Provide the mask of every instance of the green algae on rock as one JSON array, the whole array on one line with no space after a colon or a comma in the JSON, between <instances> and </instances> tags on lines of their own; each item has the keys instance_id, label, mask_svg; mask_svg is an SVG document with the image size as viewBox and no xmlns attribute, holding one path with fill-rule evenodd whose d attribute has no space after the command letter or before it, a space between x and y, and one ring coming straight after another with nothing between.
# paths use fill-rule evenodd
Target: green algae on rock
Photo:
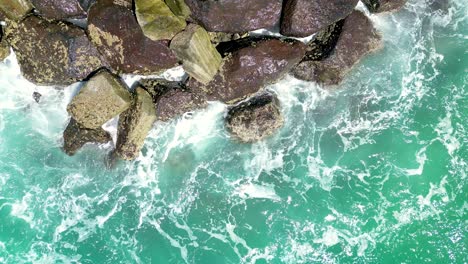
<instances>
[{"instance_id":1,"label":"green algae on rock","mask_svg":"<svg viewBox=\"0 0 468 264\"><path fill-rule=\"evenodd\" d=\"M194 24L191 24L182 32L176 35L171 42L170 47L175 53L179 60L183 61L183 66L185 71L200 82L205 84L211 81L217 72L221 64L222 60L221 56L211 43L210 38L206 30L199 26Z\"/></svg>"},{"instance_id":2,"label":"green algae on rock","mask_svg":"<svg viewBox=\"0 0 468 264\"><path fill-rule=\"evenodd\" d=\"M72 100L67 109L72 117L85 128L95 129L101 127L104 123L128 109L131 103L132 99L131 95L126 86L119 78L114 76L106 71L100 71L93 76L87 81L79 92Z\"/></svg>"},{"instance_id":3,"label":"green algae on rock","mask_svg":"<svg viewBox=\"0 0 468 264\"><path fill-rule=\"evenodd\" d=\"M186 19L190 16L191 12L189 7L187 5L184 0L165 0L166 5L168 6L175 15L183 18Z\"/></svg>"},{"instance_id":4,"label":"green algae on rock","mask_svg":"<svg viewBox=\"0 0 468 264\"><path fill-rule=\"evenodd\" d=\"M136 87L136 95L133 103L130 108L120 115L118 127L118 137L115 151L118 156L125 160L132 160L138 157L140 151L144 144L144 142L156 119L156 112L151 95L141 87Z\"/></svg>"},{"instance_id":5,"label":"green algae on rock","mask_svg":"<svg viewBox=\"0 0 468 264\"><path fill-rule=\"evenodd\" d=\"M6 39L3 35L2 27L0 25L0 62L4 60L5 58L9 56L10 52L10 47L6 40Z\"/></svg>"},{"instance_id":6,"label":"green algae on rock","mask_svg":"<svg viewBox=\"0 0 468 264\"><path fill-rule=\"evenodd\" d=\"M184 29L186 25L186 23L183 17L176 16L166 4L163 0L135 0L135 10L137 19L145 35L146 36L154 41L166 39L172 39L176 34Z\"/></svg>"},{"instance_id":7,"label":"green algae on rock","mask_svg":"<svg viewBox=\"0 0 468 264\"><path fill-rule=\"evenodd\" d=\"M26 16L26 15L32 11L33 7L30 1L28 0L0 0L0 13L2 13L8 18L12 20L20 20Z\"/></svg>"},{"instance_id":8,"label":"green algae on rock","mask_svg":"<svg viewBox=\"0 0 468 264\"><path fill-rule=\"evenodd\" d=\"M228 130L234 137L242 142L250 143L262 140L274 134L284 123L284 119L281 113L279 101L273 94L267 92L253 97L235 106L230 109L226 118L226 127Z\"/></svg>"},{"instance_id":9,"label":"green algae on rock","mask_svg":"<svg viewBox=\"0 0 468 264\"><path fill-rule=\"evenodd\" d=\"M67 85L86 78L89 74L106 65L100 54L89 40L84 30L76 26L61 22L48 21L39 17L34 16L30 16L19 22L10 21L7 26L5 32L7 40L13 48L17 57L24 77L35 84L42 85Z\"/></svg>"},{"instance_id":10,"label":"green algae on rock","mask_svg":"<svg viewBox=\"0 0 468 264\"><path fill-rule=\"evenodd\" d=\"M111 141L112 139L109 133L100 127L96 129L89 129L82 126L75 120L72 117L63 134L64 143L63 148L64 152L68 155L72 156L76 154L78 150L82 148L85 144L90 143L98 143L103 144Z\"/></svg>"}]
</instances>

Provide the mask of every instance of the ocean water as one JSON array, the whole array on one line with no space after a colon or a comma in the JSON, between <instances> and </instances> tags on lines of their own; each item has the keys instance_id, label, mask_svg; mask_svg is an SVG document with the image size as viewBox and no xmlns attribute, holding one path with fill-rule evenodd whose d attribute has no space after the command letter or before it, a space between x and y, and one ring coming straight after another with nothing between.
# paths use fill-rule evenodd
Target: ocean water
<instances>
[{"instance_id":1,"label":"ocean water","mask_svg":"<svg viewBox=\"0 0 468 264\"><path fill-rule=\"evenodd\" d=\"M341 86L332 90L288 77L268 88L277 93L282 103L286 124L274 137L256 144L240 144L230 139L223 126L224 105L212 102L208 109L193 113L170 123L156 123L138 160L119 164L112 170L106 169L104 161L112 145L87 146L73 158L61 152L61 134L68 120L66 106L80 85L59 89L35 86L21 78L14 55L0 65L0 263L317 263L468 263L468 239L467 134L468 112L467 87L468 79L468 6L465 0L453 0L445 12L435 11L423 0L413 0L399 13L370 15L377 28L382 32L385 48L361 61ZM43 94L40 104L34 102L31 95L35 90Z\"/></svg>"}]
</instances>

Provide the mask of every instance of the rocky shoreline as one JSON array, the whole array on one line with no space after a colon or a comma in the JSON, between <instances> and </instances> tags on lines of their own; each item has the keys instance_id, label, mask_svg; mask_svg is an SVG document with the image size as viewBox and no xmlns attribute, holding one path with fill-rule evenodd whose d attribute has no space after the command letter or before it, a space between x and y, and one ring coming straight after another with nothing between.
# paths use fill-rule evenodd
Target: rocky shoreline
<instances>
[{"instance_id":1,"label":"rocky shoreline","mask_svg":"<svg viewBox=\"0 0 468 264\"><path fill-rule=\"evenodd\" d=\"M341 83L348 72L365 56L382 47L381 37L365 13L355 10L358 0L223 0L27 0L0 0L0 21L4 21L0 34L0 61L10 55L10 47L16 55L24 77L34 84L63 87L79 81L84 84L67 108L71 118L63 136L65 153L72 156L86 143L105 143L111 141L111 137L101 126L119 115L118 136L113 156L126 160L136 159L155 121L169 121L187 112L206 107L209 101L220 101L228 105L226 127L236 140L248 143L264 139L274 134L284 122L278 97L263 88L290 74L301 80L316 82L327 87ZM187 75L182 82L172 82L164 79L144 78L129 88L120 78L124 73L150 76L159 74L181 64ZM363 0L370 12L387 12L397 10L405 4L406 0ZM249 32L260 29L270 29L279 24L281 37L251 36ZM312 40L305 42L296 39L310 36ZM34 99L39 102L40 94L33 94Z\"/></svg>"}]
</instances>

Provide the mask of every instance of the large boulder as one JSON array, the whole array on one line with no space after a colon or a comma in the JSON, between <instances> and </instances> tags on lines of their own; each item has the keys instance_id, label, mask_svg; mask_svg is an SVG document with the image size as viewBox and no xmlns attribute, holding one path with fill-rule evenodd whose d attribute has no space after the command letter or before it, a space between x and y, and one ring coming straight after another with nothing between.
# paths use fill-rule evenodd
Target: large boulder
<instances>
[{"instance_id":1,"label":"large boulder","mask_svg":"<svg viewBox=\"0 0 468 264\"><path fill-rule=\"evenodd\" d=\"M132 101L131 95L126 86L119 78L106 71L101 71L96 74L88 81L84 85L77 95L72 100L67 109L71 116L85 128L95 129L101 127L104 123L128 109Z\"/></svg>"},{"instance_id":2,"label":"large boulder","mask_svg":"<svg viewBox=\"0 0 468 264\"><path fill-rule=\"evenodd\" d=\"M63 148L65 153L72 156L87 143L96 143L103 144L108 142L112 140L112 139L109 133L101 128L93 129L89 129L82 126L72 118L69 123L63 134L64 144Z\"/></svg>"},{"instance_id":3,"label":"large boulder","mask_svg":"<svg viewBox=\"0 0 468 264\"><path fill-rule=\"evenodd\" d=\"M67 85L86 78L91 73L107 64L101 58L101 56L82 29L73 25L61 22L51 22L35 16L30 16L19 22L13 22L9 23L5 31L7 40L13 48L18 59L24 77L35 84L44 85Z\"/></svg>"},{"instance_id":4,"label":"large boulder","mask_svg":"<svg viewBox=\"0 0 468 264\"><path fill-rule=\"evenodd\" d=\"M165 122L189 112L206 107L207 103L206 98L201 94L188 90L186 86L180 82L169 81L162 79L151 79L141 81L142 86L151 94L156 107L157 119L161 121Z\"/></svg>"},{"instance_id":5,"label":"large boulder","mask_svg":"<svg viewBox=\"0 0 468 264\"><path fill-rule=\"evenodd\" d=\"M156 110L155 110L152 98L145 90L137 86L135 99L131 107L120 115L118 127L118 137L116 147L116 154L123 159L128 160L132 160L138 157L140 151L144 144L144 142L156 119Z\"/></svg>"},{"instance_id":6,"label":"large boulder","mask_svg":"<svg viewBox=\"0 0 468 264\"><path fill-rule=\"evenodd\" d=\"M168 6L175 15L183 18L186 19L190 16L191 12L190 9L185 2L185 0L165 0L166 5Z\"/></svg>"},{"instance_id":7,"label":"large boulder","mask_svg":"<svg viewBox=\"0 0 468 264\"><path fill-rule=\"evenodd\" d=\"M396 11L400 9L406 4L407 0L363 0L363 3L366 5L370 12L376 13Z\"/></svg>"},{"instance_id":8,"label":"large boulder","mask_svg":"<svg viewBox=\"0 0 468 264\"><path fill-rule=\"evenodd\" d=\"M176 35L171 42L170 47L174 52L178 58L178 59L182 61L184 70L198 81L204 84L209 83L214 77L220 67L222 60L221 56L211 42L210 37L206 30L199 26L194 24L191 24L182 32Z\"/></svg>"},{"instance_id":9,"label":"large boulder","mask_svg":"<svg viewBox=\"0 0 468 264\"><path fill-rule=\"evenodd\" d=\"M207 94L208 100L218 100L229 104L243 99L254 93L258 92L261 88L278 80L290 71L304 56L307 45L297 41L285 41L278 39L262 39L250 41L243 38L238 50L236 45L222 45L237 48L224 50L233 51L224 60L220 70L215 76L213 80L205 85L193 79L191 79L188 85L190 88L202 91Z\"/></svg>"},{"instance_id":10,"label":"large boulder","mask_svg":"<svg viewBox=\"0 0 468 264\"><path fill-rule=\"evenodd\" d=\"M307 51L303 61L317 61L322 60L326 58L331 54L335 47L337 43L341 33L344 24L344 20L340 20L321 31L316 34L313 38L308 44Z\"/></svg>"},{"instance_id":11,"label":"large boulder","mask_svg":"<svg viewBox=\"0 0 468 264\"><path fill-rule=\"evenodd\" d=\"M6 17L12 20L16 20L19 21L32 11L33 7L30 1L28 0L0 0L0 13L4 13L3 14L4 17ZM1 18L3 16L2 15L0 15ZM3 19L5 18L0 19L1 20L5 20Z\"/></svg>"},{"instance_id":12,"label":"large boulder","mask_svg":"<svg viewBox=\"0 0 468 264\"><path fill-rule=\"evenodd\" d=\"M249 143L259 141L272 135L285 123L281 113L279 101L277 99L272 93L264 93L253 97L248 100L237 105L229 109L226 119L226 128L234 137L242 142Z\"/></svg>"},{"instance_id":13,"label":"large boulder","mask_svg":"<svg viewBox=\"0 0 468 264\"><path fill-rule=\"evenodd\" d=\"M221 1L215 0L185 0L192 13L191 17L208 31L234 33L239 33L264 28L270 28L276 25L280 20L282 5L282 0L225 0Z\"/></svg>"},{"instance_id":14,"label":"large boulder","mask_svg":"<svg viewBox=\"0 0 468 264\"><path fill-rule=\"evenodd\" d=\"M6 40L7 39L3 37L3 33L1 25L0 28L0 62L4 60L4 59L10 55L10 47Z\"/></svg>"},{"instance_id":15,"label":"large boulder","mask_svg":"<svg viewBox=\"0 0 468 264\"><path fill-rule=\"evenodd\" d=\"M102 0L91 6L88 16L88 29L90 38L104 56L109 62L112 69L120 73L137 74L155 74L166 69L171 68L177 64L177 60L175 56L169 48L167 41L153 41L145 36L132 12L131 8L128 8L125 3L121 6L109 0Z\"/></svg>"},{"instance_id":16,"label":"large boulder","mask_svg":"<svg viewBox=\"0 0 468 264\"><path fill-rule=\"evenodd\" d=\"M47 18L61 20L69 18L85 18L87 14L85 7L83 7L82 3L79 3L83 1L75 0L31 0L37 12L42 16Z\"/></svg>"},{"instance_id":17,"label":"large boulder","mask_svg":"<svg viewBox=\"0 0 468 264\"><path fill-rule=\"evenodd\" d=\"M145 35L152 40L161 40L165 39L169 40L173 38L177 33L181 31L187 26L184 18L175 15L166 4L163 0L135 0L135 10L138 22L140 25Z\"/></svg>"},{"instance_id":18,"label":"large boulder","mask_svg":"<svg viewBox=\"0 0 468 264\"><path fill-rule=\"evenodd\" d=\"M348 16L355 8L359 0L286 0L285 6L283 11L283 15L280 33L286 36L299 37L307 37L324 29L330 25Z\"/></svg>"},{"instance_id":19,"label":"large boulder","mask_svg":"<svg viewBox=\"0 0 468 264\"><path fill-rule=\"evenodd\" d=\"M359 11L354 11L350 16L345 19L342 31L334 50L327 58L321 61L302 61L292 72L295 77L303 80L314 81L327 85L335 85L340 83L351 69L356 64L366 55L377 50L382 47L381 35L377 31L368 17Z\"/></svg>"}]
</instances>

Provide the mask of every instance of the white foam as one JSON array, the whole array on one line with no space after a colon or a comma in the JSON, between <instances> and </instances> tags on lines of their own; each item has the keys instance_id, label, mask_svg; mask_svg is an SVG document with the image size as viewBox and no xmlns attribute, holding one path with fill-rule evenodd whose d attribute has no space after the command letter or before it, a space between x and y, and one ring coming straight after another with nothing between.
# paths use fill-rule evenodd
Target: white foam
<instances>
[{"instance_id":1,"label":"white foam","mask_svg":"<svg viewBox=\"0 0 468 264\"><path fill-rule=\"evenodd\" d=\"M247 183L242 185L236 189L235 193L242 198L247 199L261 198L265 199L269 199L275 201L281 201L281 199L276 193L273 186L265 186L251 183Z\"/></svg>"}]
</instances>

